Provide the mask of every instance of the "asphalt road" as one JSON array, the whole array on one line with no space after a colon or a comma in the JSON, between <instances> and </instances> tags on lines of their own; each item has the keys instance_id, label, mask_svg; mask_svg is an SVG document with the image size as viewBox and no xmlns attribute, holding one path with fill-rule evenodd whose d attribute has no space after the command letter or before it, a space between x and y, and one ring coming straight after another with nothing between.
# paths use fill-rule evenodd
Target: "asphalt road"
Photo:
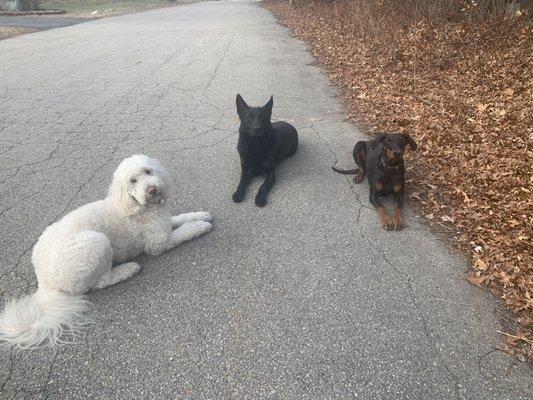
<instances>
[{"instance_id":1,"label":"asphalt road","mask_svg":"<svg viewBox=\"0 0 533 400\"><path fill-rule=\"evenodd\" d=\"M385 232L379 227L377 213L368 205L366 184L357 186L329 169L332 164L349 166L353 142L364 137L345 117L340 99L302 42L296 41L269 13L252 2L206 2L100 20L0 41L0 244L0 299L22 296L35 290L36 282L30 260L31 248L43 229L69 210L104 196L113 170L123 157L142 152L159 158L175 177L176 186L171 208L177 212L208 210L215 214L214 232L158 257L140 257L143 272L125 283L89 295L95 321L84 339L55 352L43 349L29 354L0 351L0 398L5 399L333 399L532 399L532 372L527 366L493 349L500 343L497 304L492 297L465 282L466 260L452 253L408 210L408 228L401 232ZM238 119L233 105L237 91L251 104L263 104L274 93L274 119L285 119L299 128L300 151L280 167L268 207L257 209L252 200L260 182L255 181L245 203L235 204L230 199L239 178L239 160L236 149Z\"/></svg>"},{"instance_id":2,"label":"asphalt road","mask_svg":"<svg viewBox=\"0 0 533 400\"><path fill-rule=\"evenodd\" d=\"M85 18L56 16L31 15L33 16L0 16L0 26L8 27L27 28L39 30L44 30L65 27L87 21L92 19Z\"/></svg>"}]
</instances>

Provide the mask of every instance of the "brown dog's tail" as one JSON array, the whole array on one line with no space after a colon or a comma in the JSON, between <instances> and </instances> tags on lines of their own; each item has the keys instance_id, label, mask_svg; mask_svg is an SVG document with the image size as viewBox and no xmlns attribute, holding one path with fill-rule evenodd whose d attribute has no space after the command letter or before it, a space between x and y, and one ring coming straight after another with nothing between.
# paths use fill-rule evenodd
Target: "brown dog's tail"
<instances>
[{"instance_id":1,"label":"brown dog's tail","mask_svg":"<svg viewBox=\"0 0 533 400\"><path fill-rule=\"evenodd\" d=\"M353 174L357 174L359 170L358 169L346 170L342 170L338 169L333 166L332 167L333 171L334 171L340 174L350 175Z\"/></svg>"}]
</instances>

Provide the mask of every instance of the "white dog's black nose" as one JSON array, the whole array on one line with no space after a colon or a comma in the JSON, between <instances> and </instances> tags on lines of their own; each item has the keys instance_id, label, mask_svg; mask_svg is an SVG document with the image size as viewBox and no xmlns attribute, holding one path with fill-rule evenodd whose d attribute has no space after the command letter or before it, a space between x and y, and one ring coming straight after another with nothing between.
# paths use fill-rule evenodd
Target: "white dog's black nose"
<instances>
[{"instance_id":1,"label":"white dog's black nose","mask_svg":"<svg viewBox=\"0 0 533 400\"><path fill-rule=\"evenodd\" d=\"M147 191L149 195L153 196L157 194L157 188L155 186L152 186L148 187Z\"/></svg>"}]
</instances>

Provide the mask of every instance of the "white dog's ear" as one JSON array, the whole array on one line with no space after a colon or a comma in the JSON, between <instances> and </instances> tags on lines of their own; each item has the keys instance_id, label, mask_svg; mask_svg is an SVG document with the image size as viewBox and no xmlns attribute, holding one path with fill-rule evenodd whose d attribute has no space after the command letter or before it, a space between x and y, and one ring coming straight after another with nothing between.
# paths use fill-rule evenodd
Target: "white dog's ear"
<instances>
[{"instance_id":1,"label":"white dog's ear","mask_svg":"<svg viewBox=\"0 0 533 400\"><path fill-rule=\"evenodd\" d=\"M128 193L128 177L124 173L120 167L114 172L112 181L108 191L108 196L117 209L121 211L126 215L134 215L141 209L141 205Z\"/></svg>"},{"instance_id":2,"label":"white dog's ear","mask_svg":"<svg viewBox=\"0 0 533 400\"><path fill-rule=\"evenodd\" d=\"M167 199L171 197L172 191L172 177L164 167L156 160L156 164L154 167L157 171L158 176L160 177L164 184L162 188L161 199L161 204L165 204Z\"/></svg>"}]
</instances>

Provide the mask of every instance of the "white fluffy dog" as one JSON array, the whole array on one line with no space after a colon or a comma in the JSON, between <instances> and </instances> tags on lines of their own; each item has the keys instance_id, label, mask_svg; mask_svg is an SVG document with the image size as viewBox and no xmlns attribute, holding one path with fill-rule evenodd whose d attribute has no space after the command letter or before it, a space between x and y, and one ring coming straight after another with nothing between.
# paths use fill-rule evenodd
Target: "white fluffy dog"
<instances>
[{"instance_id":1,"label":"white fluffy dog","mask_svg":"<svg viewBox=\"0 0 533 400\"><path fill-rule=\"evenodd\" d=\"M164 205L169 193L169 175L157 161L143 155L135 155L122 161L116 170L106 198L83 206L71 212L45 230L34 247L32 257L38 282L38 289L35 294L8 303L0 317L0 343L25 348L33 348L44 345L58 345L62 333L68 333L75 336L86 322L84 312L88 304L82 295L92 289L102 289L132 277L141 269L139 264L127 261L143 252L150 255L160 254L184 242L209 232L212 228L210 213L198 212L171 216Z\"/></svg>"}]
</instances>

